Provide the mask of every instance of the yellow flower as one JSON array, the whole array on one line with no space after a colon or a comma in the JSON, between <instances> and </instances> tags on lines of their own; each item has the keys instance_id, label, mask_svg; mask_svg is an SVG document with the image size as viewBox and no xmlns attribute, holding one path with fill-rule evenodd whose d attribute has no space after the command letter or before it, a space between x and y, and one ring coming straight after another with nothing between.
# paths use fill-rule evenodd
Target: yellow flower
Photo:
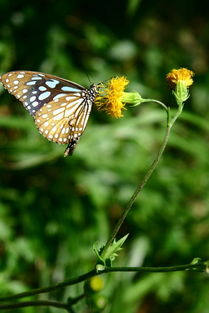
<instances>
[{"instance_id":1,"label":"yellow flower","mask_svg":"<svg viewBox=\"0 0 209 313\"><path fill-rule=\"evenodd\" d=\"M107 82L99 84L97 88L98 88L98 94L95 100L95 104L99 110L103 110L107 112L109 114L116 118L119 118L123 116L122 111L125 107L125 103L123 99L124 91L129 82L126 78L122 76L123 77L117 77L113 78Z\"/></svg>"},{"instance_id":2,"label":"yellow flower","mask_svg":"<svg viewBox=\"0 0 209 313\"><path fill-rule=\"evenodd\" d=\"M167 74L166 78L169 84L173 87L174 87L180 82L186 86L184 87L188 87L192 85L193 84L193 80L192 77L194 76L194 72L185 68L181 68L179 69L174 69L169 73Z\"/></svg>"},{"instance_id":3,"label":"yellow flower","mask_svg":"<svg viewBox=\"0 0 209 313\"><path fill-rule=\"evenodd\" d=\"M95 276L91 278L89 284L92 290L96 292L101 290L102 288L103 290L104 284L104 283L102 279L103 278L97 277L99 276Z\"/></svg>"}]
</instances>

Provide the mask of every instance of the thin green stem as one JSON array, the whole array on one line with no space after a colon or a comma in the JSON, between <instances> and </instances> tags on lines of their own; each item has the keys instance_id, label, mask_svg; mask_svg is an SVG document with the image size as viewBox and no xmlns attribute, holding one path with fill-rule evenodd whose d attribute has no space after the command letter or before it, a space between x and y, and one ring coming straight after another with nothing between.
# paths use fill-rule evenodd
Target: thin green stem
<instances>
[{"instance_id":1,"label":"thin green stem","mask_svg":"<svg viewBox=\"0 0 209 313\"><path fill-rule=\"evenodd\" d=\"M158 100L152 99L143 99L143 102L154 102L161 105L167 112L168 108L163 102L162 102Z\"/></svg>"},{"instance_id":2,"label":"thin green stem","mask_svg":"<svg viewBox=\"0 0 209 313\"><path fill-rule=\"evenodd\" d=\"M204 263L196 264L191 264L192 263L188 264L175 266L163 267L112 267L107 269L109 273L110 272L156 272L166 272L183 271L187 270L188 271L190 270L204 272L206 269L206 267Z\"/></svg>"},{"instance_id":3,"label":"thin green stem","mask_svg":"<svg viewBox=\"0 0 209 313\"><path fill-rule=\"evenodd\" d=\"M75 278L70 279L62 282L55 285L42 288L39 288L24 292L11 296L4 297L0 298L0 302L2 301L13 300L25 297L33 296L33 295L45 293L49 292L72 285L82 282L96 275L96 271L95 269L86 273Z\"/></svg>"},{"instance_id":4,"label":"thin green stem","mask_svg":"<svg viewBox=\"0 0 209 313\"><path fill-rule=\"evenodd\" d=\"M84 293L82 294L81 295L74 298L68 298L68 304L72 306L73 305L75 304L81 300L85 297L85 294Z\"/></svg>"},{"instance_id":5,"label":"thin green stem","mask_svg":"<svg viewBox=\"0 0 209 313\"><path fill-rule=\"evenodd\" d=\"M162 143L156 157L147 171L144 177L140 183L137 186L134 192L123 211L121 216L118 221L112 233L103 250L102 255L103 256L104 256L108 248L116 237L125 219L132 207L136 199L139 195L157 167L164 151L167 145L171 129L173 126L175 122L182 112L183 107L183 103L178 103L178 109L173 117L174 118L171 118L170 113L170 108L160 101L152 99L146 99L145 103L146 102L150 102L150 101L158 103L166 110L167 116L167 123L165 135Z\"/></svg>"},{"instance_id":6,"label":"thin green stem","mask_svg":"<svg viewBox=\"0 0 209 313\"><path fill-rule=\"evenodd\" d=\"M144 177L140 183L137 186L133 194L127 204L111 235L104 248L102 254L102 256L104 256L108 248L115 238L119 231L125 219L132 207L137 197L141 192L144 187L150 178L152 174L158 165L162 155L167 145L170 133L173 123L171 125L170 120L170 112L169 108L166 107L167 117L167 123L165 135L162 143L156 157L147 171Z\"/></svg>"},{"instance_id":7,"label":"thin green stem","mask_svg":"<svg viewBox=\"0 0 209 313\"><path fill-rule=\"evenodd\" d=\"M40 300L38 301L29 301L16 303L0 305L0 310L14 309L27 307L42 306L52 307L61 308L67 310L69 313L70 307L70 305L68 304L55 301L52 301Z\"/></svg>"},{"instance_id":8,"label":"thin green stem","mask_svg":"<svg viewBox=\"0 0 209 313\"><path fill-rule=\"evenodd\" d=\"M181 114L183 109L183 103L179 103L178 109L176 113L172 119L171 120L169 124L170 124L170 128L172 128L177 119Z\"/></svg>"},{"instance_id":9,"label":"thin green stem","mask_svg":"<svg viewBox=\"0 0 209 313\"><path fill-rule=\"evenodd\" d=\"M1 298L0 297L0 301L7 301L34 295L40 293L46 292L58 289L78 283L86 280L92 278L90 277L101 275L106 273L115 272L147 272L151 273L162 272L188 271L203 272L207 271L208 262L204 262L199 259L197 261L183 265L172 266L166 267L108 267L101 271L97 272L93 270L83 275L79 276L79 278L69 280L50 287L32 290L28 292L22 293L7 297ZM68 304L52 301L34 301L22 302L14 304L10 304L0 305L0 310L12 308L24 307L29 306L51 306L63 308L68 309L79 301L84 298L85 294L83 294L69 301Z\"/></svg>"}]
</instances>

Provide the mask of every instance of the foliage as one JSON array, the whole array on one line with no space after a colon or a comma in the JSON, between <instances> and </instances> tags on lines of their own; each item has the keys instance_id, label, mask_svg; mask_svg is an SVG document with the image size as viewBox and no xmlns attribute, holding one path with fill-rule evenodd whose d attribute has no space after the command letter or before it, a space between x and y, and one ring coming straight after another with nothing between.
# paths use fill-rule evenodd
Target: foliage
<instances>
[{"instance_id":1,"label":"foliage","mask_svg":"<svg viewBox=\"0 0 209 313\"><path fill-rule=\"evenodd\" d=\"M197 256L209 259L209 191L208 98L208 17L202 6L194 0L189 2L176 1L166 5L165 1L142 1L132 0L119 2L73 1L11 1L0 0L0 73L15 69L37 70L54 74L88 86L90 81L97 83L119 74L126 75L130 81L130 90L140 91L142 96L172 102L173 98L167 88L164 77L170 69L184 66L192 69L196 74L195 78L196 84L191 89L191 101L187 102L183 113L171 135L168 148L157 171L136 203L123 228L120 235L130 234L114 264L134 266L147 265L157 266L187 263ZM38 134L32 120L17 101L1 89L0 104L0 168L1 172L0 189L0 295L4 295L54 283L83 273L91 268L95 261L92 245L97 241L104 243L136 185L153 159L164 134L165 116L160 108L149 104L127 110L123 119L115 120L93 110L86 130L72 157L63 159L64 147L48 142ZM104 276L104 288L99 294L106 304L103 311L112 313L163 312L203 313L208 311L208 301L209 283L205 275L177 273L154 274L112 273ZM80 284L52 294L53 300L81 295L83 288ZM91 306L87 309L83 301L75 307L76 312L91 312ZM18 313L37 313L37 308L17 309ZM56 309L40 308L39 312L56 312Z\"/></svg>"}]
</instances>

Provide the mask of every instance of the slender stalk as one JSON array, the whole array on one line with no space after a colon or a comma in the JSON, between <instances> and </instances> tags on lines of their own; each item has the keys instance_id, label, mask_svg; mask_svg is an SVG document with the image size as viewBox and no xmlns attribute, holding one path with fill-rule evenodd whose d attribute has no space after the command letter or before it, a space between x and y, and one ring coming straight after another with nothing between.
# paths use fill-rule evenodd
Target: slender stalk
<instances>
[{"instance_id":1,"label":"slender stalk","mask_svg":"<svg viewBox=\"0 0 209 313\"><path fill-rule=\"evenodd\" d=\"M91 278L91 277L100 275L111 272L168 272L188 270L199 271L207 271L208 261L204 262L199 259L199 261L183 265L172 266L166 267L107 267L100 271L93 270L86 273L76 278L68 280L52 286L43 288L36 289L11 296L4 297L0 298L0 301L4 301L13 300L34 295L56 290L61 288L79 283ZM69 299L69 305L72 305L83 299L85 295L83 294L73 299ZM1 305L0 308L1 310Z\"/></svg>"},{"instance_id":2,"label":"slender stalk","mask_svg":"<svg viewBox=\"0 0 209 313\"><path fill-rule=\"evenodd\" d=\"M42 306L52 307L61 308L67 310L69 313L70 307L70 305L68 304L55 301L52 301L40 300L38 301L29 301L16 303L0 305L0 310L14 309L27 307Z\"/></svg>"},{"instance_id":3,"label":"slender stalk","mask_svg":"<svg viewBox=\"0 0 209 313\"><path fill-rule=\"evenodd\" d=\"M36 294L58 289L83 281L92 277L96 275L101 275L106 273L115 272L147 272L151 273L162 272L188 271L203 272L207 271L207 266L208 262L204 262L200 260L198 262L194 262L187 264L174 266L164 267L108 267L103 270L99 272L93 270L85 274L80 276L80 279L72 279L58 284L50 287L39 289L32 290L28 292L17 294L16 295L2 298L0 298L0 301L7 301L34 295ZM0 310L7 309L17 308L29 306L52 306L66 309L67 310L71 310L71 306L75 304L86 296L83 294L71 300L66 304L54 301L33 301L23 302L11 304L0 305Z\"/></svg>"},{"instance_id":4,"label":"slender stalk","mask_svg":"<svg viewBox=\"0 0 209 313\"><path fill-rule=\"evenodd\" d=\"M206 269L206 267L204 263L198 264L191 264L192 263L188 264L175 266L163 267L112 267L107 269L108 272L156 272L168 272L183 271L187 270L188 271L190 270L204 272Z\"/></svg>"},{"instance_id":5,"label":"slender stalk","mask_svg":"<svg viewBox=\"0 0 209 313\"><path fill-rule=\"evenodd\" d=\"M167 112L168 108L163 102L162 102L158 100L152 99L143 99L143 103L146 102L154 102L161 105Z\"/></svg>"},{"instance_id":6,"label":"slender stalk","mask_svg":"<svg viewBox=\"0 0 209 313\"><path fill-rule=\"evenodd\" d=\"M173 126L175 122L181 113L183 108L183 104L179 103L178 109L176 113L172 119L171 119L170 115L170 111L169 107L168 107L160 101L152 99L147 99L146 102L151 101L159 103L166 111L167 115L167 123L165 135L162 143L156 157L149 168L141 182L138 184L134 192L123 211L121 216L118 221L112 233L103 250L102 255L103 256L104 256L108 248L116 237L125 219L132 207L138 195L139 195L146 184L157 167L164 151L167 145L171 129Z\"/></svg>"},{"instance_id":7,"label":"slender stalk","mask_svg":"<svg viewBox=\"0 0 209 313\"><path fill-rule=\"evenodd\" d=\"M46 293L49 292L72 285L82 282L96 275L96 271L95 269L86 273L75 278L70 279L62 282L55 285L50 286L42 288L39 288L24 292L11 296L4 297L0 298L0 302L3 301L18 299L20 298L32 296L38 294Z\"/></svg>"},{"instance_id":8,"label":"slender stalk","mask_svg":"<svg viewBox=\"0 0 209 313\"><path fill-rule=\"evenodd\" d=\"M138 184L134 192L123 211L121 216L116 225L112 233L103 250L102 255L104 255L108 248L115 238L123 223L125 219L132 207L137 197L140 193L150 178L152 174L158 165L159 162L167 144L169 137L172 125L169 124L170 116L169 110L166 110L167 114L167 121L166 132L162 143L156 157L149 168L141 182Z\"/></svg>"},{"instance_id":9,"label":"slender stalk","mask_svg":"<svg viewBox=\"0 0 209 313\"><path fill-rule=\"evenodd\" d=\"M81 295L74 298L68 298L68 304L72 306L73 305L75 304L81 300L85 297L85 294L84 293L82 294Z\"/></svg>"}]
</instances>

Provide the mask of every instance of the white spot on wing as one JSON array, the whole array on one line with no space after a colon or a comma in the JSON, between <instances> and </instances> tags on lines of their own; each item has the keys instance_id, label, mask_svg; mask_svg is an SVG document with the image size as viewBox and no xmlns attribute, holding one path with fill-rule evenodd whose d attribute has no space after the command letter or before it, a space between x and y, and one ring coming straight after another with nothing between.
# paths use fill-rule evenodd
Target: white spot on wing
<instances>
[{"instance_id":1,"label":"white spot on wing","mask_svg":"<svg viewBox=\"0 0 209 313\"><path fill-rule=\"evenodd\" d=\"M46 85L51 88L55 88L56 85L60 83L58 82L60 81L53 79L50 81L46 81Z\"/></svg>"},{"instance_id":2,"label":"white spot on wing","mask_svg":"<svg viewBox=\"0 0 209 313\"><path fill-rule=\"evenodd\" d=\"M32 82L27 82L26 85L30 85L28 86L36 84L36 81L30 81Z\"/></svg>"},{"instance_id":3,"label":"white spot on wing","mask_svg":"<svg viewBox=\"0 0 209 313\"><path fill-rule=\"evenodd\" d=\"M36 96L32 96L31 98L30 96L30 101L33 102L36 98Z\"/></svg>"},{"instance_id":4,"label":"white spot on wing","mask_svg":"<svg viewBox=\"0 0 209 313\"><path fill-rule=\"evenodd\" d=\"M50 97L48 96L52 93L48 91L47 91L43 93L41 94L40 94L38 99L41 100L46 99L48 97Z\"/></svg>"},{"instance_id":5,"label":"white spot on wing","mask_svg":"<svg viewBox=\"0 0 209 313\"><path fill-rule=\"evenodd\" d=\"M33 80L41 80L42 78L38 76L34 76L30 79Z\"/></svg>"},{"instance_id":6,"label":"white spot on wing","mask_svg":"<svg viewBox=\"0 0 209 313\"><path fill-rule=\"evenodd\" d=\"M61 93L57 95L52 99L54 100L59 99L61 97L65 96L67 94L63 93Z\"/></svg>"},{"instance_id":7,"label":"white spot on wing","mask_svg":"<svg viewBox=\"0 0 209 313\"><path fill-rule=\"evenodd\" d=\"M47 88L43 86L40 86L39 89L40 91L44 91L48 89Z\"/></svg>"},{"instance_id":8,"label":"white spot on wing","mask_svg":"<svg viewBox=\"0 0 209 313\"><path fill-rule=\"evenodd\" d=\"M67 86L64 86L60 89L64 91L78 92L79 90L79 89Z\"/></svg>"}]
</instances>

